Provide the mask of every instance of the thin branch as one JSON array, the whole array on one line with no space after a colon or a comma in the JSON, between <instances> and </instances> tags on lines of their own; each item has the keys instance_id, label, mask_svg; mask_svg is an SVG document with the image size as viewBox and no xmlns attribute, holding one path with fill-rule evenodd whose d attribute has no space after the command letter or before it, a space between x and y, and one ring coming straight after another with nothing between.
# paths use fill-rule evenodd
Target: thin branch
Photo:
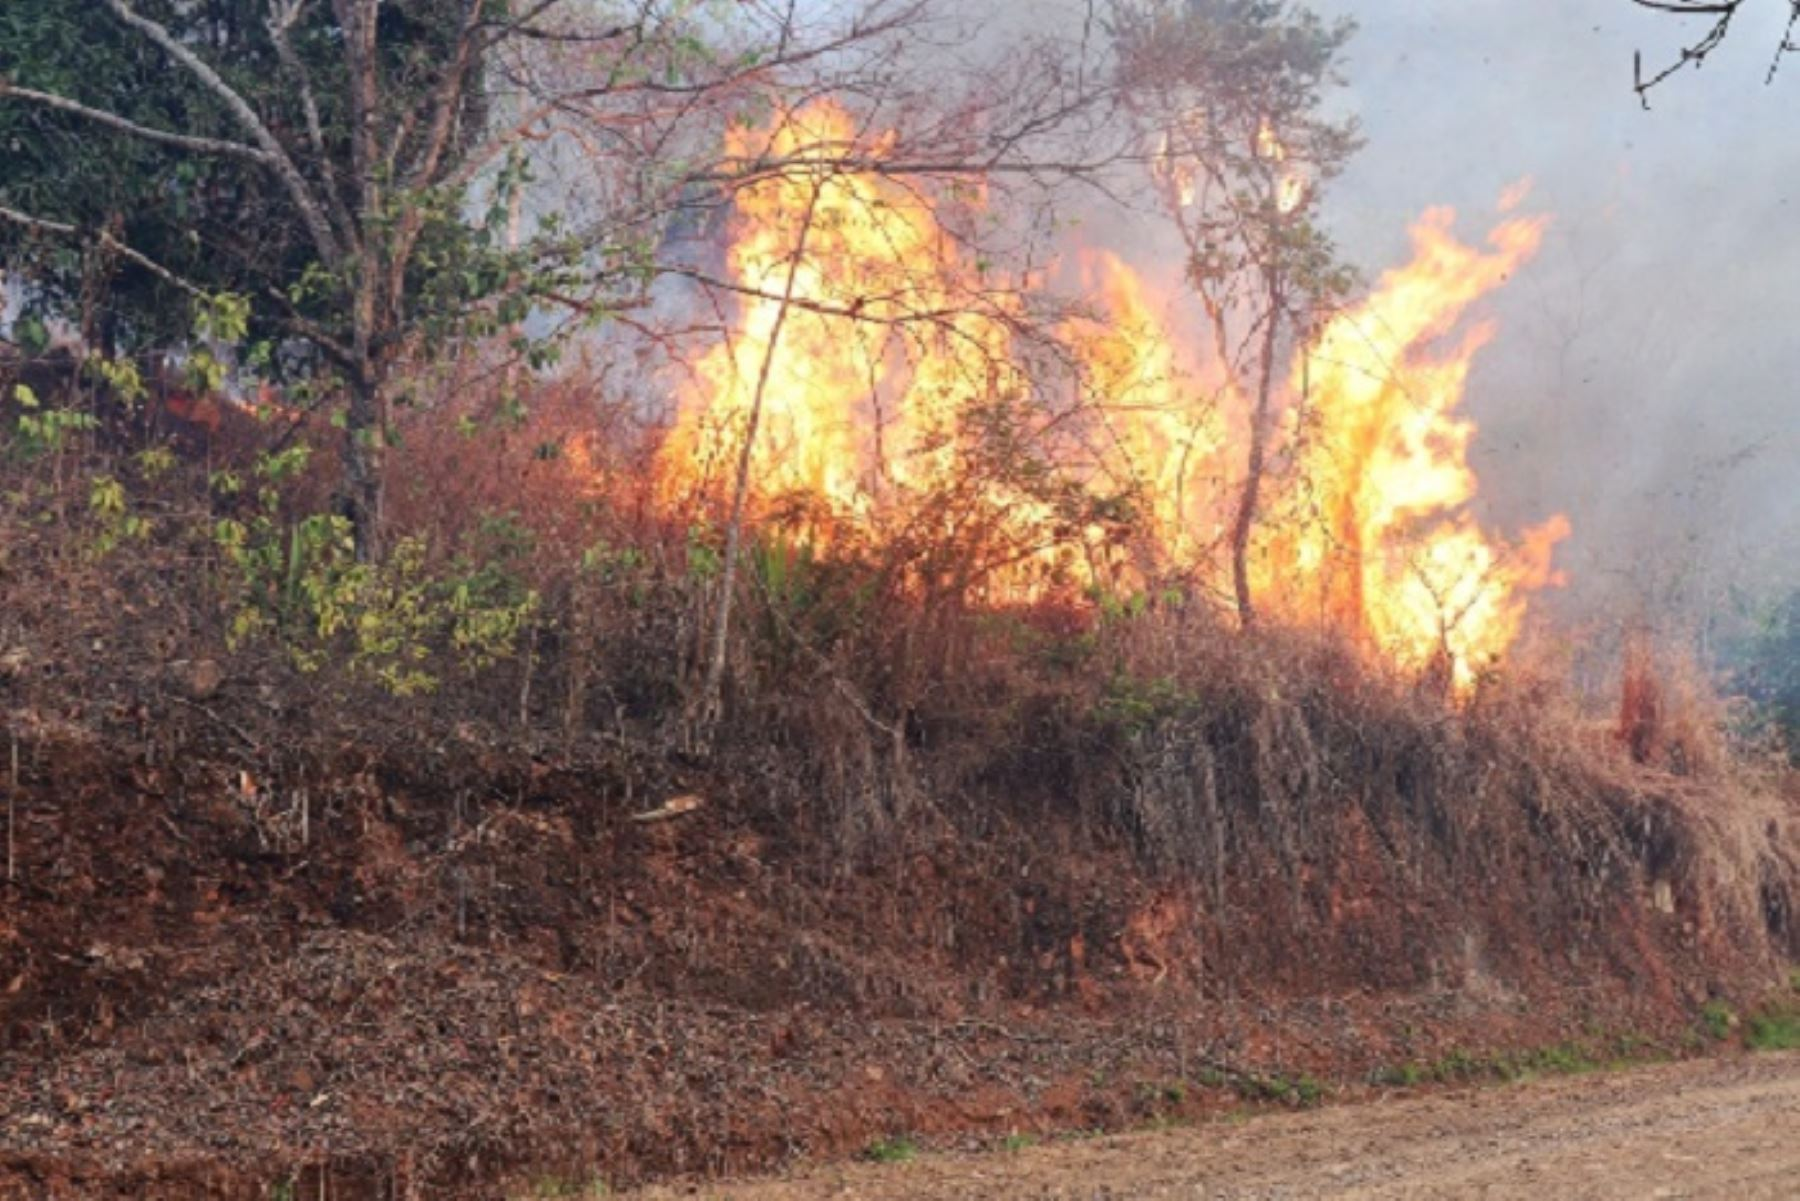
<instances>
[{"instance_id":1,"label":"thin branch","mask_svg":"<svg viewBox=\"0 0 1800 1201\"><path fill-rule=\"evenodd\" d=\"M91 107L61 96L32 89L18 87L0 79L0 98L12 97L52 109L69 113L145 140L200 154L235 156L265 165L272 161L269 155L255 146L224 140L187 135L145 126L108 111Z\"/></svg>"},{"instance_id":2,"label":"thin branch","mask_svg":"<svg viewBox=\"0 0 1800 1201\"><path fill-rule=\"evenodd\" d=\"M754 447L766 392L783 329L795 296L797 283L825 184L823 180L815 181L790 260L781 302L774 319L747 415L744 441L740 450L720 582L720 590L711 657L704 683L701 718L707 740L719 716L723 678L729 643L729 625L753 460Z\"/></svg>"},{"instance_id":3,"label":"thin branch","mask_svg":"<svg viewBox=\"0 0 1800 1201\"><path fill-rule=\"evenodd\" d=\"M1633 54L1634 89L1644 108L1649 109L1649 91L1689 66L1697 68L1726 40L1736 19L1749 0L1631 0L1639 7L1662 15L1680 17L1708 17L1712 19L1704 34L1683 48L1674 61L1646 76L1642 51ZM1794 30L1800 23L1800 0L1788 0L1789 16L1765 77L1765 83L1772 83L1785 56L1800 50L1800 44L1794 40Z\"/></svg>"},{"instance_id":4,"label":"thin branch","mask_svg":"<svg viewBox=\"0 0 1800 1201\"><path fill-rule=\"evenodd\" d=\"M298 86L308 136L332 214L347 241L355 245L360 241L358 230L341 192L325 138L310 74L293 48L290 33L309 0L270 0L270 13L267 26L280 62Z\"/></svg>"},{"instance_id":5,"label":"thin branch","mask_svg":"<svg viewBox=\"0 0 1800 1201\"><path fill-rule=\"evenodd\" d=\"M208 292L126 244L104 230L83 231L76 225L34 217L9 208L0 207L0 220L43 234L80 239L88 237L107 247L171 285L196 297L208 297Z\"/></svg>"}]
</instances>

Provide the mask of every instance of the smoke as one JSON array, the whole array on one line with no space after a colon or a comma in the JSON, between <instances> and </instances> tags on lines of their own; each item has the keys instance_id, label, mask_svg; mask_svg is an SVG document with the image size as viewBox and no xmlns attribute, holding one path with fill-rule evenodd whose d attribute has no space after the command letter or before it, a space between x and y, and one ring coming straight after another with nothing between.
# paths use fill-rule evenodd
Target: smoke
<instances>
[{"instance_id":1,"label":"smoke","mask_svg":"<svg viewBox=\"0 0 1800 1201\"><path fill-rule=\"evenodd\" d=\"M1575 534L1557 553L1570 585L1551 602L1563 615L1694 624L1718 616L1736 594L1773 598L1800 584L1800 345L1784 328L1800 307L1800 245L1788 235L1800 213L1800 166L1789 117L1800 82L1800 60L1765 83L1786 6L1750 6L1703 70L1680 72L1654 92L1647 112L1632 88L1634 51L1653 69L1674 60L1705 25L1659 17L1625 0L1305 0L1323 16L1356 18L1339 104L1359 117L1368 143L1330 193L1326 215L1343 253L1372 279L1408 258L1408 225L1427 207L1454 206L1461 238L1478 241L1495 222L1503 194L1530 180L1522 211L1553 217L1543 251L1479 309L1498 323L1498 337L1478 358L1463 411L1480 424L1471 459L1482 480L1477 514L1498 529L1519 529L1558 511L1570 515ZM1085 221L1106 226L1102 241L1160 281L1175 278L1179 254L1151 213L1116 209ZM1068 30L1085 28L1094 7L1083 0L1008 4L995 16L1004 31L1028 13L1041 30L1053 11Z\"/></svg>"},{"instance_id":2,"label":"smoke","mask_svg":"<svg viewBox=\"0 0 1800 1201\"><path fill-rule=\"evenodd\" d=\"M1790 237L1800 180L1789 121L1800 67L1764 82L1786 6L1752 6L1704 70L1682 72L1653 92L1647 113L1632 90L1632 52L1642 48L1647 66L1673 60L1696 25L1658 18L1623 0L1577 5L1561 0L1417 0L1372 4L1317 0L1322 13L1354 15L1362 27L1350 50L1348 102L1361 117L1369 143L1335 190L1331 218L1349 256L1374 270L1402 256L1406 218L1432 203L1456 206L1465 236L1480 236L1504 187L1523 176L1535 182L1526 208L1554 215L1544 252L1488 303L1500 335L1477 363L1466 408L1482 426L1474 450L1485 509L1503 527L1555 510L1570 514L1576 534L1560 554L1572 580L1562 607L1578 612L1698 617L1723 604L1731 587L1768 594L1800 584L1800 398L1794 386L1800 348L1782 326L1800 306L1800 248Z\"/></svg>"}]
</instances>

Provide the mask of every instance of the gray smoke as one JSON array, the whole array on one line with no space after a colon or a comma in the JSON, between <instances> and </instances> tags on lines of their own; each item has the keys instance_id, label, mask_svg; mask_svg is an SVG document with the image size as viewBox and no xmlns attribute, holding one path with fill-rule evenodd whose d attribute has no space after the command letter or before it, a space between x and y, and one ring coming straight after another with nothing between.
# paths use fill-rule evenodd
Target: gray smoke
<instances>
[{"instance_id":1,"label":"gray smoke","mask_svg":"<svg viewBox=\"0 0 1800 1201\"><path fill-rule=\"evenodd\" d=\"M1466 239L1484 234L1500 190L1525 175L1536 181L1527 209L1554 215L1545 250L1485 306L1501 325L1472 378L1468 410L1482 426L1475 450L1486 514L1503 526L1566 510L1576 529L1561 558L1572 576L1564 607L1620 613L1634 605L1693 612L1718 605L1732 586L1767 593L1800 584L1800 343L1788 330L1800 303L1800 150L1790 117L1800 94L1800 60L1764 85L1785 5L1752 6L1704 70L1683 72L1655 90L1647 113L1632 90L1632 52L1642 48L1647 66L1671 61L1700 25L1659 18L1623 0L1317 0L1320 12L1355 16L1362 29L1350 48L1348 104L1361 116L1369 143L1335 192L1331 217L1347 252L1373 272L1406 256L1405 221L1429 204L1455 205Z\"/></svg>"}]
</instances>

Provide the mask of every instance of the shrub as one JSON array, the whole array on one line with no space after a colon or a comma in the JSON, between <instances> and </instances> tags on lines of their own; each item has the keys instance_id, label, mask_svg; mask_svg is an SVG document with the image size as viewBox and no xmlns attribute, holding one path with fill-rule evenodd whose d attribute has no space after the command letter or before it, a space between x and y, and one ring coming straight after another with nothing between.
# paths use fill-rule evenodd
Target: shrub
<instances>
[{"instance_id":1,"label":"shrub","mask_svg":"<svg viewBox=\"0 0 1800 1201\"><path fill-rule=\"evenodd\" d=\"M871 1144L865 1152L866 1158L876 1163L895 1164L908 1162L917 1157L919 1148L916 1143L906 1136L896 1136L878 1140Z\"/></svg>"}]
</instances>

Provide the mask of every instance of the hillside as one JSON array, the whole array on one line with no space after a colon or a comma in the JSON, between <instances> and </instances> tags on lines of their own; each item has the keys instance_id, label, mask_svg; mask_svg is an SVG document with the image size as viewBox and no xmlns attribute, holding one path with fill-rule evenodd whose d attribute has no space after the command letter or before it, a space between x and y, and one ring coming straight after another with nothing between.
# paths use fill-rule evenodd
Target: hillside
<instances>
[{"instance_id":1,"label":"hillside","mask_svg":"<svg viewBox=\"0 0 1800 1201\"><path fill-rule=\"evenodd\" d=\"M510 1180L597 1174L616 1186L672 1173L732 1173L859 1152L878 1140L1121 1126L1255 1100L1297 1104L1368 1079L1479 1076L1563 1044L1600 1058L1698 1050L1711 1041L1702 1010L1753 1010L1800 952L1792 917L1800 873L1792 804L1728 777L1688 779L1552 740L1549 731L1506 709L1455 712L1356 678L1342 659L1293 659L1274 672L1267 655L1158 713L1059 726L1039 714L978 763L951 738L911 748L905 804L850 814L830 768L740 731L704 762L618 737L563 748L399 710L370 728L334 709L270 708L267 689L229 669L203 702L186 676L90 692L61 711L19 702L50 683L13 676L5 735L19 762L2 942L1 1196L255 1197L284 1180L341 1197L492 1196Z\"/></svg>"}]
</instances>

